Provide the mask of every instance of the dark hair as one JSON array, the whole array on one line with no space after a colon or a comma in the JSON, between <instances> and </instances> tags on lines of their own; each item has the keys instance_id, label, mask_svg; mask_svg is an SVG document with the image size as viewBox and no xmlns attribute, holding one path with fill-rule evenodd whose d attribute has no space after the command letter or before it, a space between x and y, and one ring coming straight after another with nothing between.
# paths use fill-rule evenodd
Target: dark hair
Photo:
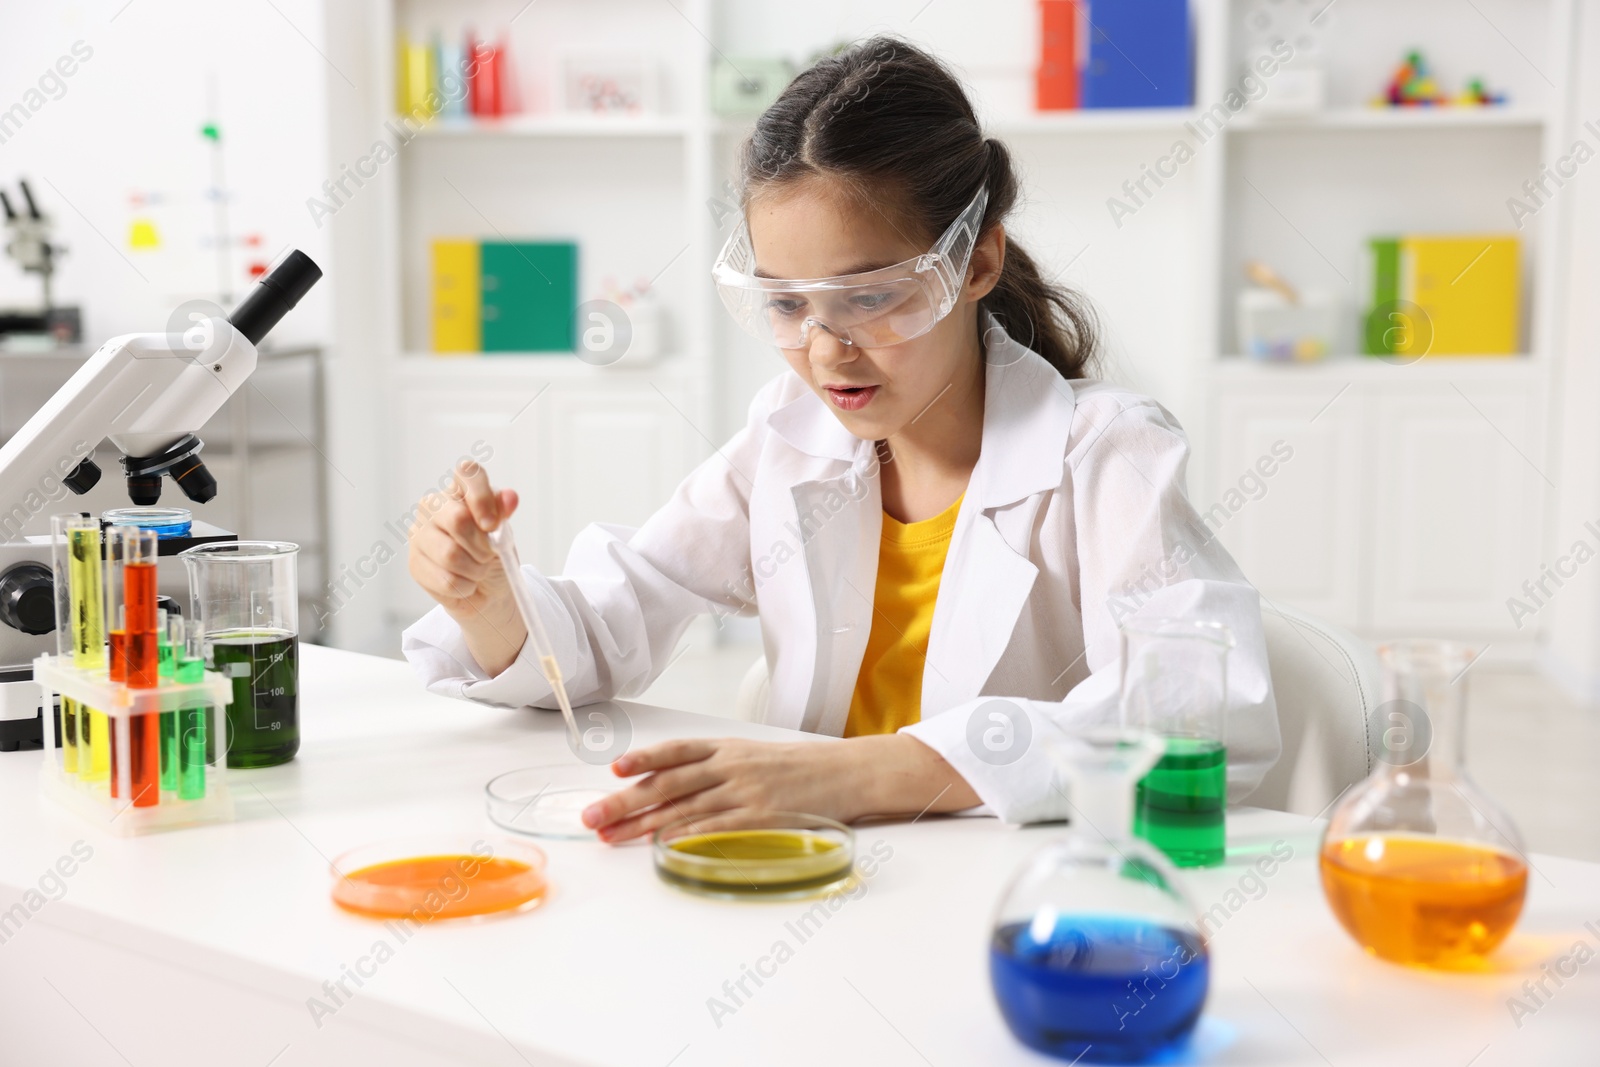
<instances>
[{"instance_id":1,"label":"dark hair","mask_svg":"<svg viewBox=\"0 0 1600 1067\"><path fill-rule=\"evenodd\" d=\"M741 153L744 198L760 188L820 175L841 179L880 202L887 197L900 222L914 226L931 245L985 185L989 196L980 232L987 233L1007 216L1018 198L1019 184L1006 145L984 135L961 83L937 58L901 40L878 36L822 59L797 76L758 120ZM1095 354L1097 329L1092 309L1079 293L1044 279L1031 255L1008 239L1001 278L979 305L994 314L1011 335L1040 354L1066 379L1084 377Z\"/></svg>"}]
</instances>

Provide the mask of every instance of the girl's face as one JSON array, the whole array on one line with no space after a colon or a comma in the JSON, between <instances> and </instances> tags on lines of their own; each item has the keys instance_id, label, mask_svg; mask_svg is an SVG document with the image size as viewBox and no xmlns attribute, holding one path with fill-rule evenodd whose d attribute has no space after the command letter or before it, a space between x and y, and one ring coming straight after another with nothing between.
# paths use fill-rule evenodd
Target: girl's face
<instances>
[{"instance_id":1,"label":"girl's face","mask_svg":"<svg viewBox=\"0 0 1600 1067\"><path fill-rule=\"evenodd\" d=\"M963 294L949 314L921 337L879 349L846 345L824 328L811 329L807 348L780 350L794 371L811 386L852 434L865 440L885 440L899 434L933 405L947 389L962 389L981 380L982 363L977 330L978 301L997 284L1003 255L1003 232L997 226L974 247ZM747 202L747 220L760 271L771 277L798 279L836 276L882 268L926 253L935 238L905 231L892 212L867 206L833 182L820 178L759 190Z\"/></svg>"}]
</instances>

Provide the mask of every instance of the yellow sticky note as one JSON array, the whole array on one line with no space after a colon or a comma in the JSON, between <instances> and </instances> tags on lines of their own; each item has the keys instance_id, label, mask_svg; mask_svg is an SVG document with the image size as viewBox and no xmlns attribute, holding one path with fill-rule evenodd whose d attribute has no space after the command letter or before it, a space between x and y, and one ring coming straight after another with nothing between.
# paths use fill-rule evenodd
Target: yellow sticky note
<instances>
[{"instance_id":1,"label":"yellow sticky note","mask_svg":"<svg viewBox=\"0 0 1600 1067\"><path fill-rule=\"evenodd\" d=\"M153 222L147 219L136 219L132 222L129 237L129 246L134 249L154 249L160 247L161 242L156 228Z\"/></svg>"}]
</instances>

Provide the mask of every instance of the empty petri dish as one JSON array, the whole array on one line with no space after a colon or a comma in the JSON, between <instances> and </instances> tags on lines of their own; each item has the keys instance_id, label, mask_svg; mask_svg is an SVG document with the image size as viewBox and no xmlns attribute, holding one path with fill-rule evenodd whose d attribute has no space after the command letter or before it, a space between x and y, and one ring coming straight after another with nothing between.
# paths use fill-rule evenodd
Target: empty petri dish
<instances>
[{"instance_id":1,"label":"empty petri dish","mask_svg":"<svg viewBox=\"0 0 1600 1067\"><path fill-rule=\"evenodd\" d=\"M652 836L655 869L661 880L692 893L722 899L794 899L818 895L843 887L853 878L854 831L832 819L799 813L776 812L730 816L725 814L686 819L664 826Z\"/></svg>"},{"instance_id":2,"label":"empty petri dish","mask_svg":"<svg viewBox=\"0 0 1600 1067\"><path fill-rule=\"evenodd\" d=\"M502 829L535 837L575 840L598 840L596 834L582 823L581 813L590 804L630 784L627 780L617 778L607 767L578 763L567 763L526 768L499 775L486 785L486 805L489 819Z\"/></svg>"},{"instance_id":3,"label":"empty petri dish","mask_svg":"<svg viewBox=\"0 0 1600 1067\"><path fill-rule=\"evenodd\" d=\"M507 839L458 836L410 837L381 842L350 850L332 861L332 899L342 909L371 918L409 918L419 922L504 915L537 907L547 890L545 853L532 844Z\"/></svg>"}]
</instances>

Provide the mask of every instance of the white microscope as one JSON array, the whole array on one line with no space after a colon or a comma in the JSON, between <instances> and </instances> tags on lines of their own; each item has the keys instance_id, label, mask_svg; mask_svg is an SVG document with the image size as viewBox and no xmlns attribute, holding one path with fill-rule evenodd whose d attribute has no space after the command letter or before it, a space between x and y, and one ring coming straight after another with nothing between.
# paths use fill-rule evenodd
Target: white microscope
<instances>
[{"instance_id":1,"label":"white microscope","mask_svg":"<svg viewBox=\"0 0 1600 1067\"><path fill-rule=\"evenodd\" d=\"M55 605L49 534L25 534L52 513L69 509L61 501L60 486L82 495L98 482L102 472L90 456L106 437L121 451L130 500L137 506L151 506L159 500L163 476L169 476L191 500L204 504L216 495L217 483L198 456L203 444L196 434L256 369L258 343L323 275L319 267L301 251L290 250L264 274L226 318L203 317L182 333L128 334L108 340L0 450L0 752L37 744L42 724L41 693L32 680L31 661L40 654L54 651Z\"/></svg>"}]
</instances>

